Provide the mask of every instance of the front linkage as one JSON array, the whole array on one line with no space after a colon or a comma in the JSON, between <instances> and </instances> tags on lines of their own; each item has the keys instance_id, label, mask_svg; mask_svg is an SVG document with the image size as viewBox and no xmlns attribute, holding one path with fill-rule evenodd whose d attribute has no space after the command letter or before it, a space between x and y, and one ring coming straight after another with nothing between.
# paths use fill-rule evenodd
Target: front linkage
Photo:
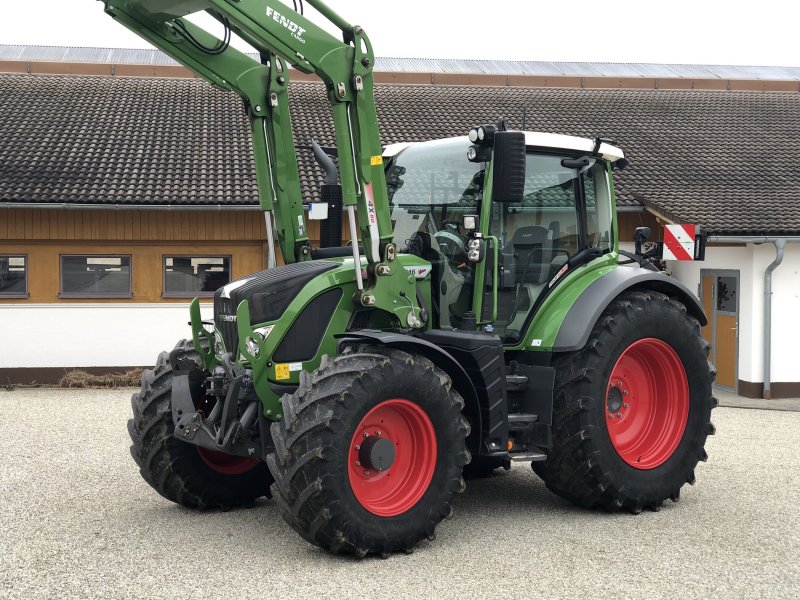
<instances>
[{"instance_id":1,"label":"front linkage","mask_svg":"<svg viewBox=\"0 0 800 600\"><path fill-rule=\"evenodd\" d=\"M225 354L218 365L210 372L191 360L180 357L181 349L177 348L170 352L169 359L173 374L172 401L172 419L175 427L174 434L176 438L206 449L233 455L263 460L271 449L264 444L262 440L270 440L269 435L263 435L267 427L260 402L256 395L251 372L240 365L231 361L231 353Z\"/></svg>"}]
</instances>

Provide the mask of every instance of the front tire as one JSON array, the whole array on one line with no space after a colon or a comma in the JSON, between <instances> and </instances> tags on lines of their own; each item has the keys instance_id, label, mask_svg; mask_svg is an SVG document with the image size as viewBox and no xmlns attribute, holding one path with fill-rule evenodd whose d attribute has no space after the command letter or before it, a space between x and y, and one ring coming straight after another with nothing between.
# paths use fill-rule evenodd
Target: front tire
<instances>
[{"instance_id":1,"label":"front tire","mask_svg":"<svg viewBox=\"0 0 800 600\"><path fill-rule=\"evenodd\" d=\"M250 504L261 496L268 496L272 479L265 463L257 460L235 456L198 447L175 438L171 407L172 373L168 352L161 352L154 369L143 372L141 391L132 396L133 418L128 421L128 429L132 442L131 453L145 481L164 498L187 507L203 509L226 509ZM194 360L199 366L201 361L191 341L182 340L175 346L181 349L178 358Z\"/></svg>"},{"instance_id":2,"label":"front tire","mask_svg":"<svg viewBox=\"0 0 800 600\"><path fill-rule=\"evenodd\" d=\"M385 555L399 551L410 552L423 537L433 538L436 525L451 513L451 501L465 486L460 472L470 457L464 442L470 428L462 416L463 400L451 387L450 378L425 358L395 350L373 348L324 360L313 374L303 373L296 393L283 397L283 419L271 426L275 452L268 456L268 465L274 476L273 495L287 522L309 542L336 553L350 553L362 557L370 553Z\"/></svg>"},{"instance_id":3,"label":"front tire","mask_svg":"<svg viewBox=\"0 0 800 600\"><path fill-rule=\"evenodd\" d=\"M597 322L584 348L555 358L556 379L554 401L553 446L546 461L532 463L532 468L554 493L578 505L639 513L644 507L656 511L667 498L677 501L683 484L695 482L694 468L698 462L707 458L704 448L706 436L715 432L709 416L716 402L711 393L714 372L707 360L709 345L701 335L699 322L687 313L684 305L661 293L645 290L626 292L612 302Z\"/></svg>"}]
</instances>

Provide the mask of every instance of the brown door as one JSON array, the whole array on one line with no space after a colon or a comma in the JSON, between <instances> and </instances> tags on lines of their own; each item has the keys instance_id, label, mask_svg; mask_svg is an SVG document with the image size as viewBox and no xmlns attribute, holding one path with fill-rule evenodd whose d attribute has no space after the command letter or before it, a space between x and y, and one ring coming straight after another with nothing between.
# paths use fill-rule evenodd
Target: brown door
<instances>
[{"instance_id":1,"label":"brown door","mask_svg":"<svg viewBox=\"0 0 800 600\"><path fill-rule=\"evenodd\" d=\"M732 389L737 389L738 341L739 271L721 271L717 272L702 272L702 298L709 324L703 328L703 335L711 344L711 359L717 370L716 385Z\"/></svg>"}]
</instances>

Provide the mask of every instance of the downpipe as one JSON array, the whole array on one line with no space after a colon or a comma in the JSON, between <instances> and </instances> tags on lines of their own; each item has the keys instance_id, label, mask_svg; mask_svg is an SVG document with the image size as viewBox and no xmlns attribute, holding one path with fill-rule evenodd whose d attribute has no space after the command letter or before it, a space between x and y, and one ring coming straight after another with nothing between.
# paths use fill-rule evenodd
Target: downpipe
<instances>
[{"instance_id":1,"label":"downpipe","mask_svg":"<svg viewBox=\"0 0 800 600\"><path fill-rule=\"evenodd\" d=\"M772 272L782 263L784 256L784 249L787 239L778 239L773 241L776 249L776 256L773 262L766 268L764 278L764 363L763 367L764 373L763 399L771 399L771 319L772 297Z\"/></svg>"}]
</instances>

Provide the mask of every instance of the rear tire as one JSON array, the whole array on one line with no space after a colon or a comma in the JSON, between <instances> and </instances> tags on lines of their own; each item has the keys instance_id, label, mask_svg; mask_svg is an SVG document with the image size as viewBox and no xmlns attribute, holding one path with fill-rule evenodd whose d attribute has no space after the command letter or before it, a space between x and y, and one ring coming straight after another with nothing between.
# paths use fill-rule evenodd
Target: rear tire
<instances>
[{"instance_id":1,"label":"rear tire","mask_svg":"<svg viewBox=\"0 0 800 600\"><path fill-rule=\"evenodd\" d=\"M661 293L646 290L625 293L615 300L600 317L586 344L581 350L554 358L556 377L554 402L553 445L546 461L532 463L532 468L554 493L578 505L639 513L644 507L656 511L667 498L677 501L683 484L694 484L696 463L707 458L704 447L707 435L715 433L709 415L716 402L711 393L714 372L707 360L709 345L701 335L699 322L687 313L684 305Z\"/></svg>"},{"instance_id":2,"label":"rear tire","mask_svg":"<svg viewBox=\"0 0 800 600\"><path fill-rule=\"evenodd\" d=\"M141 391L132 396L133 418L128 421L128 430L132 440L131 453L145 481L164 498L187 507L203 509L226 509L250 504L261 496L268 496L272 479L264 462L203 449L175 438L171 407L172 373L168 352L161 352L153 370L143 372ZM181 348L179 358L189 358L201 365L200 358L190 341L182 340L175 346Z\"/></svg>"},{"instance_id":3,"label":"rear tire","mask_svg":"<svg viewBox=\"0 0 800 600\"><path fill-rule=\"evenodd\" d=\"M462 468L470 457L464 442L470 427L462 416L463 400L451 387L450 378L424 357L384 348L371 348L364 351L325 359L313 374L303 373L296 393L283 396L283 420L271 426L275 450L266 460L274 476L273 495L288 523L307 541L336 553L350 553L362 557L372 552L384 555L399 551L410 552L424 537L433 538L436 525L451 513L451 503L456 493L463 491Z\"/></svg>"}]
</instances>

